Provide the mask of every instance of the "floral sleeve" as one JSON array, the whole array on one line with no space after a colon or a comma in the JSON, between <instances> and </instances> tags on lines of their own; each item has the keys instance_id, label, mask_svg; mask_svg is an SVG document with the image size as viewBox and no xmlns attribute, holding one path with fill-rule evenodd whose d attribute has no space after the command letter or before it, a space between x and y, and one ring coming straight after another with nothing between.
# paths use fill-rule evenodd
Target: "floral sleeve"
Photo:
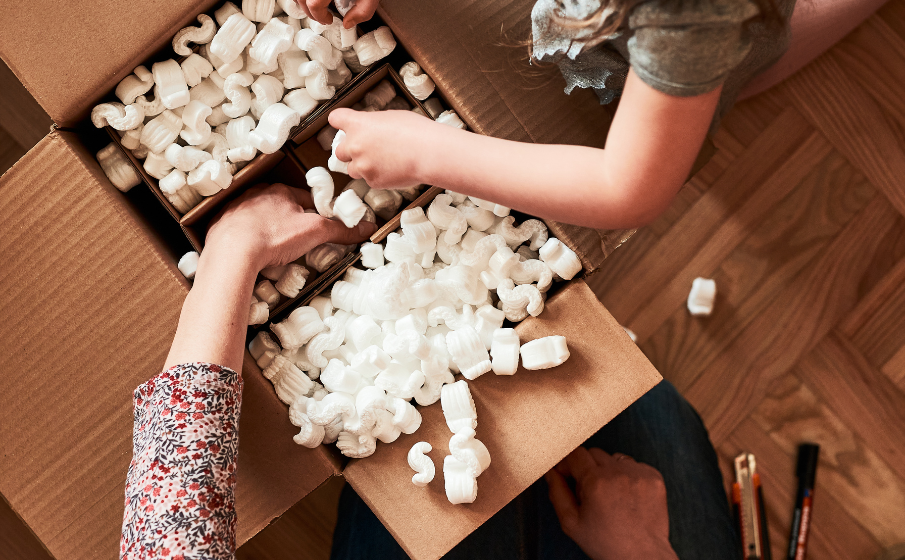
<instances>
[{"instance_id":1,"label":"floral sleeve","mask_svg":"<svg viewBox=\"0 0 905 560\"><path fill-rule=\"evenodd\" d=\"M160 558L176 560L233 558L235 550L235 525L234 491L238 442L238 424L243 383L239 374L229 368L207 363L175 365L137 388L134 393L133 458L130 465L125 492L125 508L119 556L124 559Z\"/></svg>"}]
</instances>

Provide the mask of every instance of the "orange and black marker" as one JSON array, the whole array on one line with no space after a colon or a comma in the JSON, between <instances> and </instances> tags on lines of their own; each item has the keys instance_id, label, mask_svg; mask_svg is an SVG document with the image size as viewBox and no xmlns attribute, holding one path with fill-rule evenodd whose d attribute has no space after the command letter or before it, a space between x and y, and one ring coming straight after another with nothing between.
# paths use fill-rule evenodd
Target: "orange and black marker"
<instances>
[{"instance_id":1,"label":"orange and black marker","mask_svg":"<svg viewBox=\"0 0 905 560\"><path fill-rule=\"evenodd\" d=\"M743 453L734 459L736 480L732 488L732 499L733 513L740 530L740 534L743 548L743 559L748 560L772 560L763 494L760 478L757 472L754 455L749 453Z\"/></svg>"},{"instance_id":2,"label":"orange and black marker","mask_svg":"<svg viewBox=\"0 0 905 560\"><path fill-rule=\"evenodd\" d=\"M813 503L814 490L819 451L819 446L815 444L801 444L799 448L796 472L799 479L799 484L794 511L787 560L804 560L806 556L806 549Z\"/></svg>"}]
</instances>

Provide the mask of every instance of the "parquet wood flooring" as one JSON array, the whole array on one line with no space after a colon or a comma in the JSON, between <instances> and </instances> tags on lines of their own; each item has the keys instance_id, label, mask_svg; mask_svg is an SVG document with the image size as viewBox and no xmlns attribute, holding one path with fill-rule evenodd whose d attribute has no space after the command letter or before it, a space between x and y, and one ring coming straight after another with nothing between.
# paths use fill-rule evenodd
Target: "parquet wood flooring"
<instances>
[{"instance_id":1,"label":"parquet wood flooring","mask_svg":"<svg viewBox=\"0 0 905 560\"><path fill-rule=\"evenodd\" d=\"M628 242L590 282L618 320L639 334L639 345L661 373L679 387L701 414L710 431L728 484L733 456L742 451L754 452L764 481L774 558L785 553L796 481L793 468L798 443L811 440L822 445L809 553L813 558L872 559L883 549L905 540L905 228L905 48L905 2L890 2L840 43L778 87L737 105L727 116L713 141L718 150L714 160L693 179L695 197L680 201L662 219L638 232L642 243ZM692 318L685 308L685 297L695 276L713 277L719 286L716 307L710 318ZM761 165L760 174L739 172ZM733 183L743 193L726 195ZM794 138L779 141L779 130Z\"/></svg>"}]
</instances>

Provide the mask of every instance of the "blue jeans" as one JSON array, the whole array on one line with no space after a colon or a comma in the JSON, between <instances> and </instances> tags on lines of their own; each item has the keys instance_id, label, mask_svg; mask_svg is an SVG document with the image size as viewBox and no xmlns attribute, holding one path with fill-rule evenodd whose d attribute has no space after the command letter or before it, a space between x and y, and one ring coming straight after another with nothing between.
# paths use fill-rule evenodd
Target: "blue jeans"
<instances>
[{"instance_id":1,"label":"blue jeans","mask_svg":"<svg viewBox=\"0 0 905 560\"><path fill-rule=\"evenodd\" d=\"M664 478L667 492L671 544L681 560L732 560L740 558L741 550L714 450L702 421L694 409L668 381L662 381L585 442L585 447L598 447L610 453L621 452L658 469ZM456 560L475 559L587 560L587 556L562 530L549 499L546 481L541 478L450 551L444 558ZM335 531L331 559L336 560L404 560L408 556L350 486L346 485L340 498L338 524Z\"/></svg>"}]
</instances>

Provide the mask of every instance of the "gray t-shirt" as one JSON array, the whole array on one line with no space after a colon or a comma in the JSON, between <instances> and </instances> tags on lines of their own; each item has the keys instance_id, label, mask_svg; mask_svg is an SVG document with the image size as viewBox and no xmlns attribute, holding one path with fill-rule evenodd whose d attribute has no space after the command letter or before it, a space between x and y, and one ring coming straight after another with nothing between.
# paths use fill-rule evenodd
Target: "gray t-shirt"
<instances>
[{"instance_id":1,"label":"gray t-shirt","mask_svg":"<svg viewBox=\"0 0 905 560\"><path fill-rule=\"evenodd\" d=\"M604 105L620 96L630 65L642 81L659 91L675 96L693 96L711 91L722 84L724 88L710 129L714 131L723 115L731 108L740 90L750 79L770 66L787 50L790 38L790 27L770 28L758 22L750 22L760 11L752 0L639 0L618 32L602 43L585 49L584 42L590 33L585 29L572 29L559 26L550 18L555 11L568 18L583 18L597 10L600 0L538 0L532 11L534 57L539 61L557 61L567 84L564 92L569 93L576 87L593 88ZM778 6L788 22L796 0L778 0Z\"/></svg>"}]
</instances>

